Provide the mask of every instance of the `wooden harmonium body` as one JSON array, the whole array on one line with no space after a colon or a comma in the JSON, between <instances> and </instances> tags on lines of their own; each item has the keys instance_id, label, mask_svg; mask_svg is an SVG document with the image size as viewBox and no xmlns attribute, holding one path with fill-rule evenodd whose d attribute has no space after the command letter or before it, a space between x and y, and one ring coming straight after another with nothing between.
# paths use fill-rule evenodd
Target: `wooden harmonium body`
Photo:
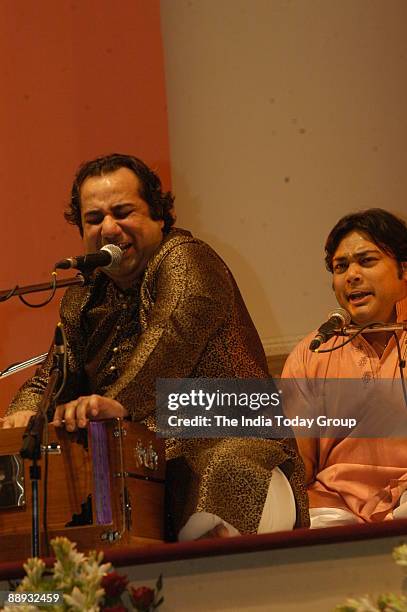
<instances>
[{"instance_id":1,"label":"wooden harmonium body","mask_svg":"<svg viewBox=\"0 0 407 612\"><path fill-rule=\"evenodd\" d=\"M163 541L164 525L164 490L165 468L164 443L142 425L114 419L109 421L91 422L87 428L70 433L63 429L49 425L42 444L42 456L38 463L41 467L41 479L39 485L41 548L41 556L47 555L43 525L45 462L45 452L48 461L47 520L49 540L58 535L65 536L77 543L79 550L100 549L112 546L148 545ZM0 562L26 559L31 553L32 495L29 471L32 462L19 456L24 428L0 430Z\"/></svg>"}]
</instances>

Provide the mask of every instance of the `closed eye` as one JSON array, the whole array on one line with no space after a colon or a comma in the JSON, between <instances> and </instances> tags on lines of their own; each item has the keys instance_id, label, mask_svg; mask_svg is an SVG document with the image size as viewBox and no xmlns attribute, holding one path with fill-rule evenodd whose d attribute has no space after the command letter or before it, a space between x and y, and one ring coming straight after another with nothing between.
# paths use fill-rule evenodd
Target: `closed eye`
<instances>
[{"instance_id":1,"label":"closed eye","mask_svg":"<svg viewBox=\"0 0 407 612\"><path fill-rule=\"evenodd\" d=\"M127 205L118 205L114 207L111 212L112 217L117 220L121 220L127 218L134 210L134 206ZM95 210L93 211L89 211L85 213L84 218L85 223L91 225L98 225L102 223L106 215L101 211Z\"/></svg>"},{"instance_id":2,"label":"closed eye","mask_svg":"<svg viewBox=\"0 0 407 612\"><path fill-rule=\"evenodd\" d=\"M84 219L87 224L92 225L97 225L99 224L103 221L104 215L96 212L90 212L92 213L87 213L84 215Z\"/></svg>"},{"instance_id":3,"label":"closed eye","mask_svg":"<svg viewBox=\"0 0 407 612\"><path fill-rule=\"evenodd\" d=\"M121 208L116 208L113 210L113 214L115 219L123 219L125 218L134 211L134 207L119 207Z\"/></svg>"}]
</instances>

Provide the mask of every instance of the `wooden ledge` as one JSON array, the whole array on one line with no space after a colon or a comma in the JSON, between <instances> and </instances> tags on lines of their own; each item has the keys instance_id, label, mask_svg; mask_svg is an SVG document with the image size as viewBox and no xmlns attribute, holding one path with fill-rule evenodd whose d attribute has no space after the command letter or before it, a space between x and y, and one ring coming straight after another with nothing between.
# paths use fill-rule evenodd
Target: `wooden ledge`
<instances>
[{"instance_id":1,"label":"wooden ledge","mask_svg":"<svg viewBox=\"0 0 407 612\"><path fill-rule=\"evenodd\" d=\"M131 547L112 549L105 552L105 560L111 562L115 568L133 565L141 565L223 555L229 555L249 553L268 550L272 550L365 540L372 540L380 538L399 536L407 536L407 519L393 521L386 521L381 523L345 526L320 529L300 529L292 531L261 535L250 535L221 539L209 539L190 542L159 544L143 547ZM25 574L20 561L11 563L0 563L0 580L6 580L20 578ZM47 565L51 565L54 560L46 558Z\"/></svg>"}]
</instances>

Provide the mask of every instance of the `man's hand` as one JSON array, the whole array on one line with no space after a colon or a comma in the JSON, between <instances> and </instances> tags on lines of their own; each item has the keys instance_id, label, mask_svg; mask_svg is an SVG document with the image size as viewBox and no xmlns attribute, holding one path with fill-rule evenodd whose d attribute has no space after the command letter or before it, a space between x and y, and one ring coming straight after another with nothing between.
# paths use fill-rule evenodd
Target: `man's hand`
<instances>
[{"instance_id":1,"label":"man's hand","mask_svg":"<svg viewBox=\"0 0 407 612\"><path fill-rule=\"evenodd\" d=\"M74 431L78 428L85 428L89 420L94 420L114 418L125 418L128 414L127 410L116 400L95 394L89 396L82 396L68 403L57 406L54 416L53 423L56 426L62 426L63 418L65 421L65 426L68 431Z\"/></svg>"},{"instance_id":2,"label":"man's hand","mask_svg":"<svg viewBox=\"0 0 407 612\"><path fill-rule=\"evenodd\" d=\"M31 416L35 415L37 411L25 410L21 410L13 413L5 417L0 419L0 425L3 429L21 427L26 427Z\"/></svg>"},{"instance_id":3,"label":"man's hand","mask_svg":"<svg viewBox=\"0 0 407 612\"><path fill-rule=\"evenodd\" d=\"M225 525L221 524L219 524L213 528L197 538L197 540L212 538L226 538L233 537L233 536Z\"/></svg>"}]
</instances>

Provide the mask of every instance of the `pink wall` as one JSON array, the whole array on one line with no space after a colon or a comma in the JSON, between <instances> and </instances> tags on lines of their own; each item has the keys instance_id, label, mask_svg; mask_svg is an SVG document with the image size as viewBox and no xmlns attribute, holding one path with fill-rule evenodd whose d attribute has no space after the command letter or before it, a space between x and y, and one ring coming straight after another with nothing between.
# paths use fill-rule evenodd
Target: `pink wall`
<instances>
[{"instance_id":1,"label":"pink wall","mask_svg":"<svg viewBox=\"0 0 407 612\"><path fill-rule=\"evenodd\" d=\"M13 286L47 281L56 259L82 251L77 230L65 223L62 214L68 199L73 173L80 162L104 153L116 151L133 153L157 169L166 186L170 186L170 169L166 103L159 9L159 0L103 0L26 2L22 0L3 0L0 24L0 129L3 144L0 148L1 216L3 262L0 269L0 291ZM27 308L16 298L0 305L0 371L10 363L47 350L58 315L58 306L62 293L60 289L52 304L37 310ZM0 414L5 410L14 392L30 372L0 380ZM39 301L37 296L30 296L31 301Z\"/></svg>"}]
</instances>

